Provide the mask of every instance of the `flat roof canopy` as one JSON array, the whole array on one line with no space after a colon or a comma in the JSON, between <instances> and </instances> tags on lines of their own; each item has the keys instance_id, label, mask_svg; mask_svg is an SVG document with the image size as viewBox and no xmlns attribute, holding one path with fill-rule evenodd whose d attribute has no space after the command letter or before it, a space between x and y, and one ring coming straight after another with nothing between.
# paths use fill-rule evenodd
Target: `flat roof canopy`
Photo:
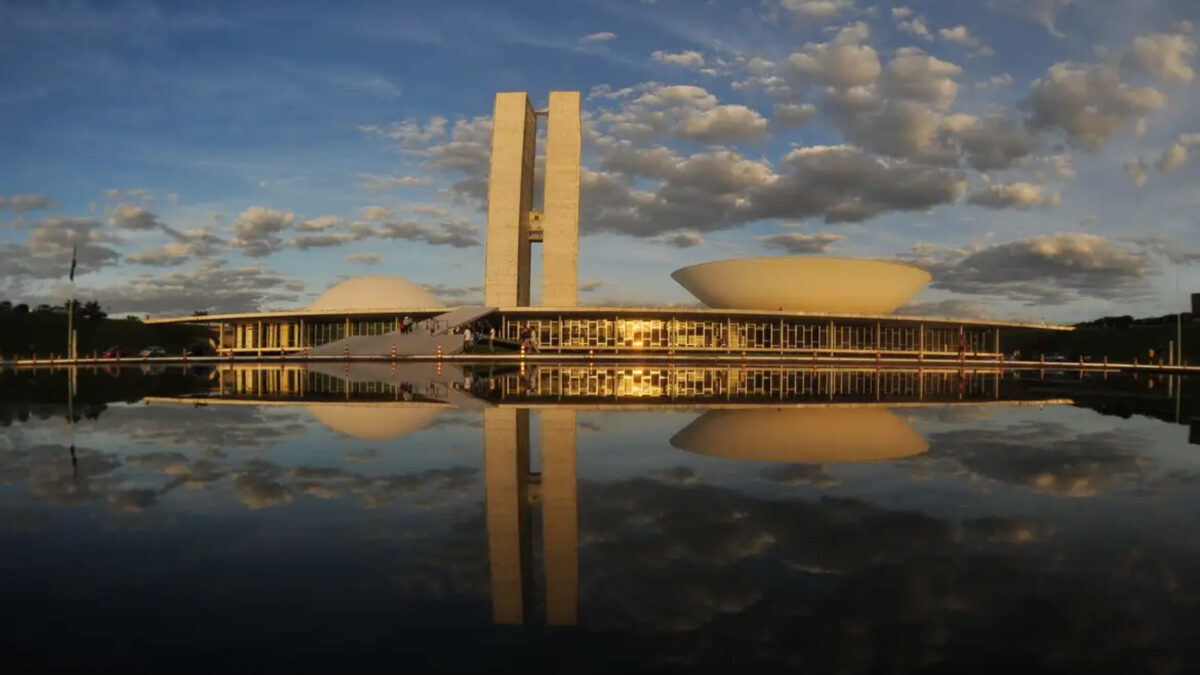
<instances>
[{"instance_id":1,"label":"flat roof canopy","mask_svg":"<svg viewBox=\"0 0 1200 675\"><path fill-rule=\"evenodd\" d=\"M885 314L822 313L768 310L643 307L508 307L496 308L495 313L533 317L541 315L560 316L580 316L613 315L631 318L694 317L711 319L717 317L829 320L879 321L894 324L941 324L1036 329L1058 331L1074 331L1074 326L1030 322L998 321L976 318L956 318ZM407 314L443 314L462 308L446 307L417 308L407 307L331 311L305 309L255 313L217 314L198 316L165 317L146 319L146 324L208 323L302 319L324 319L365 318L379 316L403 316Z\"/></svg>"}]
</instances>

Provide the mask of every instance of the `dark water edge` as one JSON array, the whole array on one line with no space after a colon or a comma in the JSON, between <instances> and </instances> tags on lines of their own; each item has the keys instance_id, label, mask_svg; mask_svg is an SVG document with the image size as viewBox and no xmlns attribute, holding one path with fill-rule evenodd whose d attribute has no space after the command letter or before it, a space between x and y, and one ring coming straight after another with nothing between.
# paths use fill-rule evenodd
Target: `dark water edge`
<instances>
[{"instance_id":1,"label":"dark water edge","mask_svg":"<svg viewBox=\"0 0 1200 675\"><path fill-rule=\"evenodd\" d=\"M0 625L7 671L532 672L726 672L748 668L829 673L1032 672L1190 673L1200 670L1198 651L1200 446L1191 442L1194 382L1049 373L879 379L790 373L468 373L398 373L394 380L306 374L305 392L237 374L191 371L79 373L72 401L64 375L0 376Z\"/></svg>"}]
</instances>

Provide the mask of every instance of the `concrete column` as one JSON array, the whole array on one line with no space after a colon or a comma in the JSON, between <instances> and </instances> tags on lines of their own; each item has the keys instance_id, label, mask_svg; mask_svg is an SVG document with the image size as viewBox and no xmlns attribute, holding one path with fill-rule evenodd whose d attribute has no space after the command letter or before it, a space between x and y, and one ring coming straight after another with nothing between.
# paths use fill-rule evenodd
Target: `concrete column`
<instances>
[{"instance_id":1,"label":"concrete column","mask_svg":"<svg viewBox=\"0 0 1200 675\"><path fill-rule=\"evenodd\" d=\"M547 624L552 625L573 625L577 622L579 577L578 566L578 518L576 464L576 412L572 410L549 408L540 411L541 425L543 553Z\"/></svg>"},{"instance_id":2,"label":"concrete column","mask_svg":"<svg viewBox=\"0 0 1200 675\"><path fill-rule=\"evenodd\" d=\"M529 509L526 491L526 484L529 468L529 411L512 408L492 408L484 409L485 482L488 541L493 620L497 624L521 624L525 619L528 595L532 590L530 571Z\"/></svg>"},{"instance_id":3,"label":"concrete column","mask_svg":"<svg viewBox=\"0 0 1200 675\"><path fill-rule=\"evenodd\" d=\"M545 170L542 279L543 286L541 304L552 307L572 307L577 306L581 140L580 93L572 91L559 91L549 93Z\"/></svg>"},{"instance_id":4,"label":"concrete column","mask_svg":"<svg viewBox=\"0 0 1200 675\"><path fill-rule=\"evenodd\" d=\"M488 213L485 258L485 305L508 307L529 305L530 266L529 215L533 202L536 129L536 116L525 92L503 92L496 95L494 108L491 157L488 191Z\"/></svg>"}]
</instances>

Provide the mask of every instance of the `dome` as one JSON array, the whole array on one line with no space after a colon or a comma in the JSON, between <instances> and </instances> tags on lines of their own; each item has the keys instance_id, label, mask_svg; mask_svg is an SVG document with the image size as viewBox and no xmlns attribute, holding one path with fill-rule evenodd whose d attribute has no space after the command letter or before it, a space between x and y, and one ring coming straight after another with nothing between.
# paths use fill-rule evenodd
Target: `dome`
<instances>
[{"instance_id":1,"label":"dome","mask_svg":"<svg viewBox=\"0 0 1200 675\"><path fill-rule=\"evenodd\" d=\"M388 406L339 404L308 405L307 410L316 420L329 429L361 440L376 441L390 440L419 430L427 426L442 412L442 408L430 405L412 406Z\"/></svg>"},{"instance_id":2,"label":"dome","mask_svg":"<svg viewBox=\"0 0 1200 675\"><path fill-rule=\"evenodd\" d=\"M309 305L306 309L334 311L394 308L433 308L444 307L444 303L437 300L424 289L401 278L390 276L361 276L341 282L328 289Z\"/></svg>"},{"instance_id":3,"label":"dome","mask_svg":"<svg viewBox=\"0 0 1200 675\"><path fill-rule=\"evenodd\" d=\"M902 419L890 410L879 407L836 407L822 406L802 408L761 408L738 410L709 410L670 439L671 446L699 454L740 460L801 463L863 462L901 459L927 452L929 444Z\"/></svg>"},{"instance_id":4,"label":"dome","mask_svg":"<svg viewBox=\"0 0 1200 675\"><path fill-rule=\"evenodd\" d=\"M931 275L924 270L898 262L825 257L789 257L785 256L723 260L684 267L672 273L672 277L707 306L716 309L781 310L840 314L888 314L907 301L931 280Z\"/></svg>"}]
</instances>

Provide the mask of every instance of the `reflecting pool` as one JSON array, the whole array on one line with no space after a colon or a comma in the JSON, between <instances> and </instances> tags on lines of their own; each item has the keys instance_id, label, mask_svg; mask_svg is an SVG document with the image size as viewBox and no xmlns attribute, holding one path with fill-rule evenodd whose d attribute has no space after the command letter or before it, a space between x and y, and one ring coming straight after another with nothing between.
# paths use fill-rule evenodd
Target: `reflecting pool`
<instances>
[{"instance_id":1,"label":"reflecting pool","mask_svg":"<svg viewBox=\"0 0 1200 675\"><path fill-rule=\"evenodd\" d=\"M6 670L492 672L737 671L749 668L822 673L1011 672L1200 673L1200 421L1200 386L1189 380L1075 373L541 365L525 369L406 363L11 371L0 375L0 585Z\"/></svg>"}]
</instances>

